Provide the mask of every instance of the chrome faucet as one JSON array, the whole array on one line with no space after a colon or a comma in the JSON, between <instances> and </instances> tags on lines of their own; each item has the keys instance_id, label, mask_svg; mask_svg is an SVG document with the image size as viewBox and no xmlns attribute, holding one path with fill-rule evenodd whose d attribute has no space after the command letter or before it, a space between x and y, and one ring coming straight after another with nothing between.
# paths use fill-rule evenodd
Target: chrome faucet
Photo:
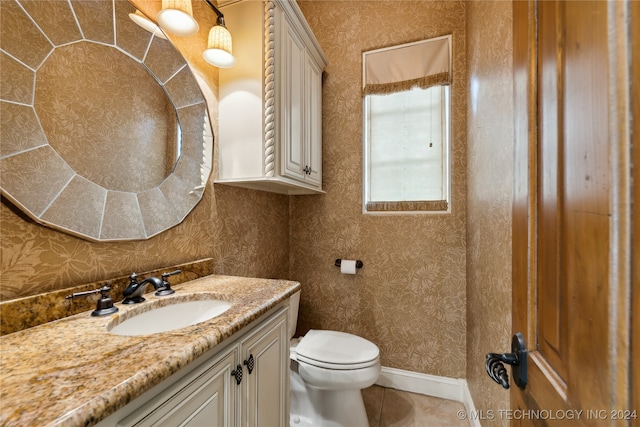
<instances>
[{"instance_id":1,"label":"chrome faucet","mask_svg":"<svg viewBox=\"0 0 640 427\"><path fill-rule=\"evenodd\" d=\"M127 288L123 292L124 299L121 303L126 304L142 303L146 299L142 296L144 293L148 284L152 283L156 290L162 290L165 286L163 280L156 277L149 277L139 282L137 281L138 276L135 272L130 275L130 282Z\"/></svg>"}]
</instances>

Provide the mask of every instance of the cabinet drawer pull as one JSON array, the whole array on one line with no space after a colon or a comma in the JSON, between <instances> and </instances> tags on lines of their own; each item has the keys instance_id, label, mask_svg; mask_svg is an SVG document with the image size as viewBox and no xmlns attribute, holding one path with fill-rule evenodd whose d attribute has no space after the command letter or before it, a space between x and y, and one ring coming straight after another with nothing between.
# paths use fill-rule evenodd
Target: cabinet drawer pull
<instances>
[{"instance_id":1,"label":"cabinet drawer pull","mask_svg":"<svg viewBox=\"0 0 640 427\"><path fill-rule=\"evenodd\" d=\"M255 364L253 355L251 353L250 356L248 360L243 361L243 364L247 366L248 373L251 374L254 368L254 364Z\"/></svg>"},{"instance_id":2,"label":"cabinet drawer pull","mask_svg":"<svg viewBox=\"0 0 640 427\"><path fill-rule=\"evenodd\" d=\"M238 364L235 370L231 371L231 376L235 378L236 382L239 385L241 383L243 375L242 368L243 367L239 364Z\"/></svg>"}]
</instances>

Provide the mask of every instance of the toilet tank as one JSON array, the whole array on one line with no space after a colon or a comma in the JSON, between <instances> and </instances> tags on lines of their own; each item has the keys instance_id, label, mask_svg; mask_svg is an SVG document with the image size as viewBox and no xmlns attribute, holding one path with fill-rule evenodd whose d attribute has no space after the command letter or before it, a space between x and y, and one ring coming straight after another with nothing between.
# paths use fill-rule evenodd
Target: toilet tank
<instances>
[{"instance_id":1,"label":"toilet tank","mask_svg":"<svg viewBox=\"0 0 640 427\"><path fill-rule=\"evenodd\" d=\"M293 338L295 334L297 326L297 322L299 309L300 297L300 291L298 291L290 297L289 318L289 339Z\"/></svg>"}]
</instances>

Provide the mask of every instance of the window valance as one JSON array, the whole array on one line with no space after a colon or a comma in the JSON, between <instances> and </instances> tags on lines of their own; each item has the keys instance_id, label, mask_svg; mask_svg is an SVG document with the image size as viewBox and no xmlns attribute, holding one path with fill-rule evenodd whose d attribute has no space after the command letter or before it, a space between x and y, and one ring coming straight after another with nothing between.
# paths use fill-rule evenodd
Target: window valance
<instances>
[{"instance_id":1,"label":"window valance","mask_svg":"<svg viewBox=\"0 0 640 427\"><path fill-rule=\"evenodd\" d=\"M447 35L433 39L404 44L386 48L363 52L363 95L393 93L408 90L414 87L427 88L438 85L448 85L451 81L451 36Z\"/></svg>"}]
</instances>

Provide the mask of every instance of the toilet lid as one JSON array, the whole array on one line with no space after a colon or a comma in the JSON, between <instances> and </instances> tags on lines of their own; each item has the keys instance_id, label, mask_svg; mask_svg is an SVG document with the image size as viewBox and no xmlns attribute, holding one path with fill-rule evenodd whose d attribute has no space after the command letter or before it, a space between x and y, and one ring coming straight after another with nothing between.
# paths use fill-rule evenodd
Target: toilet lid
<instances>
[{"instance_id":1,"label":"toilet lid","mask_svg":"<svg viewBox=\"0 0 640 427\"><path fill-rule=\"evenodd\" d=\"M376 363L379 357L379 350L377 346L371 342L361 337L347 333L335 331L319 330L310 330L300 341L296 348L297 359L317 366L340 369L356 369L370 366Z\"/></svg>"}]
</instances>

